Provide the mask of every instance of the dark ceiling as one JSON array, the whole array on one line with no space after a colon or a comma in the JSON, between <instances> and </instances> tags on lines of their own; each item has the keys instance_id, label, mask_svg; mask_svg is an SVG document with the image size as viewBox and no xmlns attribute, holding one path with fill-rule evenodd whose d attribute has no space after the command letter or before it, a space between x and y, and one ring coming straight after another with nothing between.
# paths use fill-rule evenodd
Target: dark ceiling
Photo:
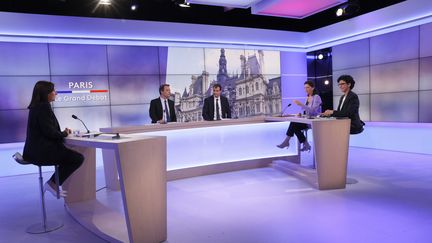
<instances>
[{"instance_id":1,"label":"dark ceiling","mask_svg":"<svg viewBox=\"0 0 432 243\"><path fill-rule=\"evenodd\" d=\"M222 7L199 5L193 5L189 8L182 8L178 6L171 0L138 0L139 8L135 11L130 11L131 0L113 0L114 4L110 6L102 6L96 7L99 0L0 0L0 11L43 14L73 16L95 17L125 19L144 20L168 22L191 23L255 28L281 30L306 32L339 22L347 19L373 11L404 1L405 0L359 0L360 10L354 14L348 16L336 17L335 13L337 6L303 19L295 19L255 15L251 14L251 9L235 9L227 10Z\"/></svg>"}]
</instances>

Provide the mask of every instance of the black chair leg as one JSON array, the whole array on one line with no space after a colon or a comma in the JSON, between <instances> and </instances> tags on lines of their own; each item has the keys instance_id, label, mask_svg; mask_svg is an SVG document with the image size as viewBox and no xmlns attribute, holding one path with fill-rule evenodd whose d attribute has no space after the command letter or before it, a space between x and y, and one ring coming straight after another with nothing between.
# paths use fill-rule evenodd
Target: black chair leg
<instances>
[{"instance_id":1,"label":"black chair leg","mask_svg":"<svg viewBox=\"0 0 432 243\"><path fill-rule=\"evenodd\" d=\"M59 166L57 165L55 165L55 177L56 189L56 193L57 199L60 199L60 191L59 176Z\"/></svg>"}]
</instances>

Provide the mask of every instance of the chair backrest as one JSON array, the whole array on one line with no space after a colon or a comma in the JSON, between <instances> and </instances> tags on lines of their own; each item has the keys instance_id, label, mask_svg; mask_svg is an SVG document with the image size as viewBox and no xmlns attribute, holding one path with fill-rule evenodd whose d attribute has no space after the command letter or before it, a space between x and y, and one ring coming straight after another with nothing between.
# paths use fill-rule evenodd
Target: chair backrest
<instances>
[{"instance_id":1,"label":"chair backrest","mask_svg":"<svg viewBox=\"0 0 432 243\"><path fill-rule=\"evenodd\" d=\"M12 156L17 163L25 165L27 164L31 164L29 162L25 161L22 155L18 152L17 152Z\"/></svg>"}]
</instances>

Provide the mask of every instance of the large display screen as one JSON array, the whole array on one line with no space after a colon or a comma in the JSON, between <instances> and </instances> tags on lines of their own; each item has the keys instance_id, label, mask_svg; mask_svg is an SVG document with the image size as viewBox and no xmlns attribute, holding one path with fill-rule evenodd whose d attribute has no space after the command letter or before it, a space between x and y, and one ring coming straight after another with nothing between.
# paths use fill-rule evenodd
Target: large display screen
<instances>
[{"instance_id":1,"label":"large display screen","mask_svg":"<svg viewBox=\"0 0 432 243\"><path fill-rule=\"evenodd\" d=\"M336 79L343 74L352 75L356 81L356 85L353 91L360 95L360 114L362 119L366 121L415 122L432 122L432 116L428 108L430 102L428 96L432 90L432 52L430 46L430 40L432 40L432 24L427 24L420 26L398 31L333 47L333 81L334 101L338 100L341 94L337 85Z\"/></svg>"},{"instance_id":2,"label":"large display screen","mask_svg":"<svg viewBox=\"0 0 432 243\"><path fill-rule=\"evenodd\" d=\"M24 141L25 137L28 111L27 107L30 101L34 84L39 80L51 80L54 84L58 94L52 106L62 128L66 127L84 130L80 122L71 118L73 113L85 121L90 130L97 130L101 127L149 124L150 120L148 112L150 101L159 96L158 88L162 84L169 83L179 122L197 121L202 119L202 110L203 100L212 94L212 85L218 83L222 85L222 93L229 99L233 118L261 115L279 114L281 110L281 92L280 53L276 51L214 48L189 48L167 47L70 44L18 43L0 43L0 91L3 101L0 105L0 121L1 143Z\"/></svg>"},{"instance_id":3,"label":"large display screen","mask_svg":"<svg viewBox=\"0 0 432 243\"><path fill-rule=\"evenodd\" d=\"M185 122L202 120L202 112L203 102L205 98L212 95L212 86L217 83L222 86L222 95L228 98L233 118L238 118L251 116L279 114L281 110L281 86L280 63L280 54L276 51L212 48L169 48L166 81L170 84L177 109L177 120Z\"/></svg>"}]
</instances>

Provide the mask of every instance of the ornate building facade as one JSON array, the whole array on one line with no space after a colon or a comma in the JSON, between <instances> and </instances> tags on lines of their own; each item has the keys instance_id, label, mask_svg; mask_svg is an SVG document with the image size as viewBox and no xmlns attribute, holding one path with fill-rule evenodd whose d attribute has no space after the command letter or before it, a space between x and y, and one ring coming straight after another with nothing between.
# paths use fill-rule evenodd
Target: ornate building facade
<instances>
[{"instance_id":1,"label":"ornate building facade","mask_svg":"<svg viewBox=\"0 0 432 243\"><path fill-rule=\"evenodd\" d=\"M268 115L278 115L281 111L281 78L279 77L268 80L265 76L264 63L264 52L260 50L257 57L256 53L247 57L240 55L241 65L241 75L229 75L227 71L227 62L224 48L220 52L218 73L215 80L209 81L209 74L204 71L198 76L191 76L191 83L187 91L186 87L181 96L178 92L173 97L176 105L178 120L182 122L194 121L198 121L202 120L202 110L203 102L205 98L212 95L212 87L216 82L222 86L222 94L228 98L232 112L232 118L239 118L251 116Z\"/></svg>"}]
</instances>

